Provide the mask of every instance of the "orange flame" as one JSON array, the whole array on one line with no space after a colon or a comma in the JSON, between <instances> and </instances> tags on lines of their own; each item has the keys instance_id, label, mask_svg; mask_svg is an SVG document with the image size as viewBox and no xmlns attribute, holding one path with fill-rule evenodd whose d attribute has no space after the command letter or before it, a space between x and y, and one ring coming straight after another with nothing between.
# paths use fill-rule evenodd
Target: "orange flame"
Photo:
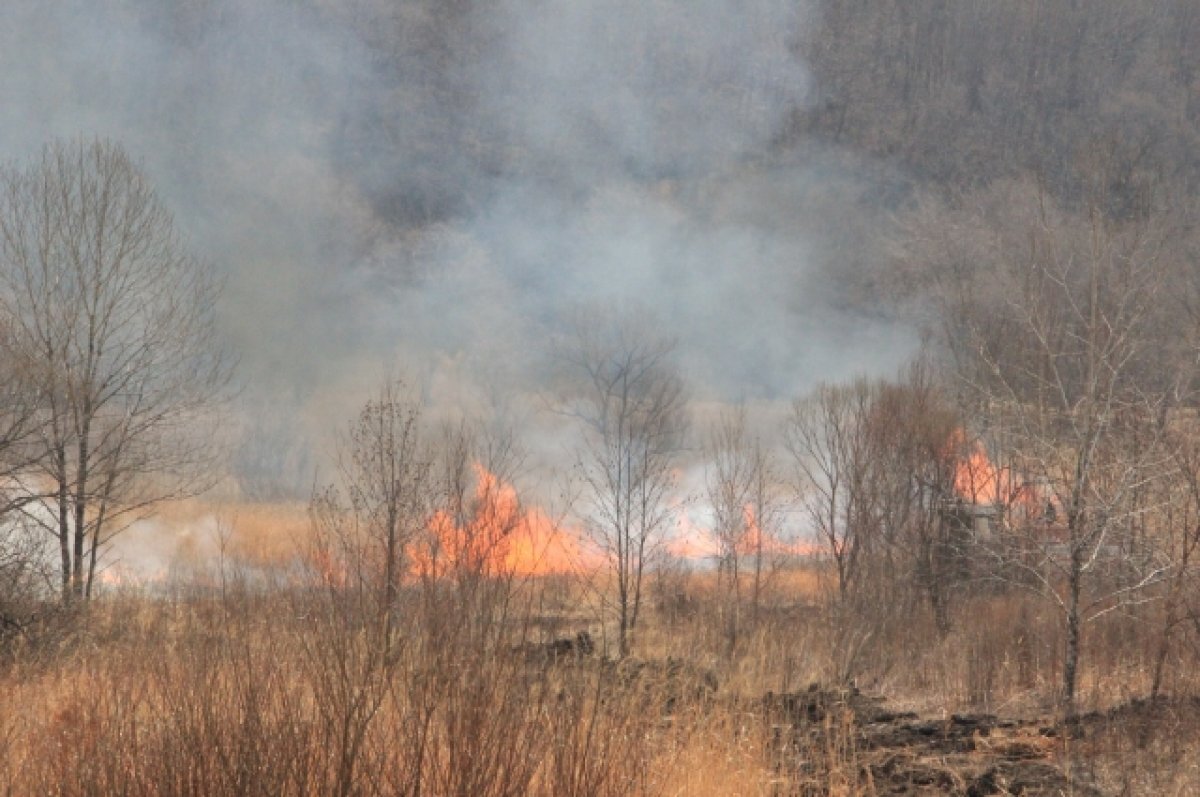
<instances>
[{"instance_id":1,"label":"orange flame","mask_svg":"<svg viewBox=\"0 0 1200 797\"><path fill-rule=\"evenodd\" d=\"M738 546L739 553L743 556L751 556L761 549L763 553L774 554L804 554L811 553L811 547L799 543L791 544L785 542L774 535L761 529L755 508L753 504L746 504L743 509L744 523L744 532Z\"/></svg>"},{"instance_id":2,"label":"orange flame","mask_svg":"<svg viewBox=\"0 0 1200 797\"><path fill-rule=\"evenodd\" d=\"M972 504L1002 507L1010 518L1051 522L1058 507L1058 501L1050 491L1033 483L1011 467L998 466L991 461L982 443L976 440L969 444L966 457L957 462L954 477L954 489L959 498ZM966 444L965 433L960 429L955 435L952 445L959 449Z\"/></svg>"},{"instance_id":3,"label":"orange flame","mask_svg":"<svg viewBox=\"0 0 1200 797\"><path fill-rule=\"evenodd\" d=\"M765 532L761 529L754 504L746 504L743 510L744 514L745 530L739 549L742 556L751 556L759 551L761 542L761 550L764 554L773 555L809 556L815 553L817 549L813 544L798 541L789 542L770 532Z\"/></svg>"},{"instance_id":4,"label":"orange flame","mask_svg":"<svg viewBox=\"0 0 1200 797\"><path fill-rule=\"evenodd\" d=\"M974 441L970 444L967 456L957 464L954 475L954 488L959 497L973 504L992 505L999 504L1012 495L1012 481L1010 472L993 464L980 441ZM962 445L965 441L965 434L960 430L956 435L955 444Z\"/></svg>"},{"instance_id":5,"label":"orange flame","mask_svg":"<svg viewBox=\"0 0 1200 797\"><path fill-rule=\"evenodd\" d=\"M790 543L762 530L753 504L745 504L743 508L743 523L736 542L736 552L739 557L751 557L759 551L761 542L761 551L768 555L810 555L815 551L814 546L800 542ZM687 559L714 558L721 556L720 545L713 531L696 524L683 507L675 508L677 535L667 544L668 552L674 556Z\"/></svg>"},{"instance_id":6,"label":"orange flame","mask_svg":"<svg viewBox=\"0 0 1200 797\"><path fill-rule=\"evenodd\" d=\"M580 554L576 536L563 528L541 508L523 506L515 488L477 463L474 499L456 518L453 510L444 508L434 513L427 525L429 536L426 547L413 553L414 570L421 575L441 576L455 571L488 574L540 575L568 572L580 564Z\"/></svg>"}]
</instances>

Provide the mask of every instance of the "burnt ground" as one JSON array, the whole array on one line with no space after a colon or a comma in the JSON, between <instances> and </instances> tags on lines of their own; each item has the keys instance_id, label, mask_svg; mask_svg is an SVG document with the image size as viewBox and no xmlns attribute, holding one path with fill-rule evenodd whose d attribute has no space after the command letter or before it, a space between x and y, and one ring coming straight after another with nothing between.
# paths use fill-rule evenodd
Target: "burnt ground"
<instances>
[{"instance_id":1,"label":"burnt ground","mask_svg":"<svg viewBox=\"0 0 1200 797\"><path fill-rule=\"evenodd\" d=\"M752 721L765 723L769 763L777 776L775 794L803 797L842 794L909 795L1004 795L1096 797L1100 795L1194 793L1190 786L1180 787L1172 775L1185 767L1197 769L1195 743L1200 734L1200 697L1133 700L1110 709L1084 714L1065 724L1046 718L1011 718L976 712L932 717L890 708L884 699L852 689L829 689L814 685L802 691L766 695L750 700L727 698L730 707ZM574 663L599 670L623 685L645 690L648 700L668 716L681 706L708 706L721 699L715 674L681 659L595 658L590 636L583 633L535 646L538 661Z\"/></svg>"},{"instance_id":2,"label":"burnt ground","mask_svg":"<svg viewBox=\"0 0 1200 797\"><path fill-rule=\"evenodd\" d=\"M967 797L990 795L1072 795L1086 797L1105 794L1080 773L1073 776L1060 764L1064 730L1044 722L1000 718L990 714L957 714L938 720L888 709L883 700L852 690L828 690L814 686L803 692L765 695L756 706L769 727L773 761L785 794L823 795L838 791L860 790L874 794L937 795L963 795ZM1086 736L1102 719L1086 717L1064 733L1071 738Z\"/></svg>"}]
</instances>

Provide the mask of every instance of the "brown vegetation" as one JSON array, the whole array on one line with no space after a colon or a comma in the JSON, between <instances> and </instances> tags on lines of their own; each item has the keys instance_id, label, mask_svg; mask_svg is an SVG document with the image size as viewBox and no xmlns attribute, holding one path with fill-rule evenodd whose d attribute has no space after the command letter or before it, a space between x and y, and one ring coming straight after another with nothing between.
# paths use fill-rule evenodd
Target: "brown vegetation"
<instances>
[{"instance_id":1,"label":"brown vegetation","mask_svg":"<svg viewBox=\"0 0 1200 797\"><path fill-rule=\"evenodd\" d=\"M558 652L559 641L539 642L529 622L534 607L548 605L549 578L513 584L504 594L511 609L482 624L463 618L453 585L413 585L401 591L396 633L389 644L350 593L275 585L270 590L240 577L230 564L219 588L153 597L133 592L111 595L95 606L88 625L44 623L5 647L0 714L0 778L10 794L245 794L861 794L910 793L1003 794L1026 782L1026 794L1188 793L1198 785L1191 774L1200 708L1189 700L1136 701L1149 690L1158 604L1136 617L1110 615L1099 622L1081 678L1082 717L1064 727L1053 720L1062 630L1035 600L1016 594L977 598L959 606L954 631L942 635L929 613L916 612L904 627L863 640L851 640L820 603L794 603L787 593L775 592L730 659L725 631L709 621L726 599L702 573L681 582L697 612L666 627L664 614L650 610L634 656L619 664L599 655L527 657L526 651ZM854 687L836 684L845 667L846 644L860 644ZM1172 669L1168 688L1180 694L1196 687L1186 669Z\"/></svg>"},{"instance_id":2,"label":"brown vegetation","mask_svg":"<svg viewBox=\"0 0 1200 797\"><path fill-rule=\"evenodd\" d=\"M861 377L774 399L792 412L763 435L744 407L726 407L701 441L690 435L693 405L675 345L647 315L583 311L544 399L561 420L568 463L561 516L522 503L523 454L513 433L458 417L435 428L421 386L385 385L341 437L333 483L319 486L308 505L237 506L212 549L141 589L107 582L98 566L107 544L150 506L217 481L210 410L224 399L229 365L215 338L217 279L180 248L171 217L132 160L110 142L49 144L40 160L0 177L0 726L0 793L9 794L243 795L1188 794L1200 792L1200 586L1195 553L1200 545L1200 233L1197 229L1200 16L1189 2L997 3L992 0L828 0L791 45L812 65L813 94L759 152L681 177L674 166L622 177L680 195L776 168L826 146L903 174L826 232L843 299L909 319L928 346L893 379ZM372 32L375 69L411 106L401 63L464 64L489 34L470 2L422 1ZM460 201L439 175L365 197L407 231L453 217ZM463 142L487 172L546 178L537 154L470 125L435 132ZM707 500L715 568L695 572L669 555L680 506ZM473 103L437 78L414 93L430 107ZM685 97L663 107L662 130L682 130L691 118ZM784 296L805 286L800 270L762 288ZM685 496L684 470L704 467L704 486ZM550 551L568 517L580 532ZM669 60L646 41L647 61ZM817 544L800 559L797 536Z\"/></svg>"}]
</instances>

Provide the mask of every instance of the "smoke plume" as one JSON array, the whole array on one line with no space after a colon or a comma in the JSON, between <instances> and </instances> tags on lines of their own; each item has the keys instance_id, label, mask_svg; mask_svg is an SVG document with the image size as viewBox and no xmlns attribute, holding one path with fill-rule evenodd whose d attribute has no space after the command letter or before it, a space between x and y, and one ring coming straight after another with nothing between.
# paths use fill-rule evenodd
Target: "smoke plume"
<instances>
[{"instance_id":1,"label":"smoke plume","mask_svg":"<svg viewBox=\"0 0 1200 797\"><path fill-rule=\"evenodd\" d=\"M812 86L799 51L813 9L793 0L384 1L195 0L166 4L153 0L11 0L0 15L0 158L26 160L51 136L100 135L118 140L142 161L194 247L229 276L221 318L240 359L249 440L237 466L245 477L311 479L311 456L293 441L316 438L384 374L399 368L420 380L434 401L471 406L520 405L538 389L550 340L580 304L639 305L680 341L684 366L698 396L711 401L785 398L820 380L887 368L912 344L885 319L849 306L841 289L844 225L831 234L830 219L851 215L869 187L818 151L788 142L788 123L804 108Z\"/></svg>"}]
</instances>

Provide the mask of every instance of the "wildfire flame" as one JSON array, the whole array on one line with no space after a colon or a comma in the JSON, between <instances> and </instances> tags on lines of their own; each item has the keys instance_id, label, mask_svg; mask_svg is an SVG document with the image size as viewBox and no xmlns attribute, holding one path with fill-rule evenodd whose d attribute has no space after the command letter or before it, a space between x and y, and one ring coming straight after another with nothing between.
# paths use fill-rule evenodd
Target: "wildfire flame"
<instances>
[{"instance_id":1,"label":"wildfire flame","mask_svg":"<svg viewBox=\"0 0 1200 797\"><path fill-rule=\"evenodd\" d=\"M992 505L1003 503L1013 494L1011 472L992 463L982 443L976 440L967 446L967 456L957 463L954 475L954 488L959 497L973 504ZM956 435L956 448L966 444L965 435L961 430Z\"/></svg>"},{"instance_id":2,"label":"wildfire flame","mask_svg":"<svg viewBox=\"0 0 1200 797\"><path fill-rule=\"evenodd\" d=\"M763 553L776 554L791 554L806 555L812 552L811 546L798 543L788 543L769 533L764 533L760 526L754 504L745 504L743 511L745 532L742 537L738 546L739 554L743 556L755 555L760 549Z\"/></svg>"},{"instance_id":3,"label":"wildfire flame","mask_svg":"<svg viewBox=\"0 0 1200 797\"><path fill-rule=\"evenodd\" d=\"M760 550L767 555L809 555L813 553L813 546L801 542L790 543L762 530L753 504L746 504L743 508L742 528L738 532L735 551L739 557L751 557ZM668 551L674 556L688 559L715 558L721 555L720 547L714 532L694 522L684 507L675 507L676 536L668 543Z\"/></svg>"},{"instance_id":4,"label":"wildfire flame","mask_svg":"<svg viewBox=\"0 0 1200 797\"><path fill-rule=\"evenodd\" d=\"M460 513L444 508L434 513L427 525L429 539L423 549L414 551L412 557L415 572L422 575L442 575L454 570L466 569L485 574L543 575L570 571L580 563L580 553L576 535L565 529L540 507L523 505L514 486L505 482L480 464L476 464L473 502Z\"/></svg>"},{"instance_id":5,"label":"wildfire flame","mask_svg":"<svg viewBox=\"0 0 1200 797\"><path fill-rule=\"evenodd\" d=\"M1010 518L1051 522L1058 508L1058 500L1048 489L1039 486L1010 467L996 465L989 457L982 443L977 440L967 443L965 432L958 430L951 444L958 450L966 449L966 455L957 462L954 477L954 489L959 498L974 505L1003 507Z\"/></svg>"}]
</instances>

